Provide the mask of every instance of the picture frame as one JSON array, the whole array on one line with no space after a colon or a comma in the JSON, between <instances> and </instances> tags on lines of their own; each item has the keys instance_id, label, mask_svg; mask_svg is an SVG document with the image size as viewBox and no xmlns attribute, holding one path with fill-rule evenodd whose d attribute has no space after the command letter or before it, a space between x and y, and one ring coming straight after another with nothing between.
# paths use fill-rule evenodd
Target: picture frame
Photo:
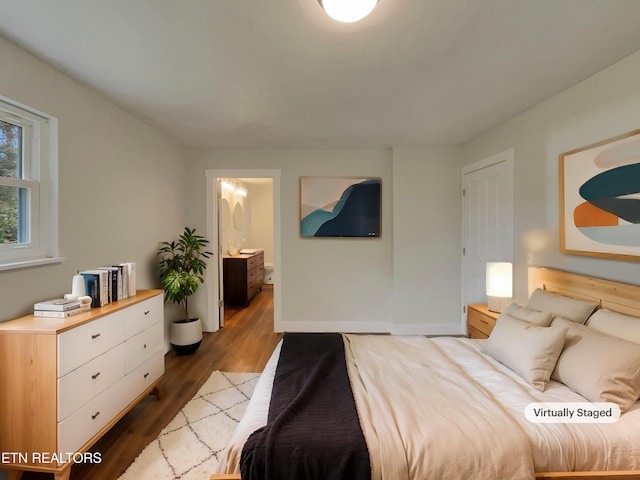
<instances>
[{"instance_id":1,"label":"picture frame","mask_svg":"<svg viewBox=\"0 0 640 480\"><path fill-rule=\"evenodd\" d=\"M300 181L300 237L340 237L363 238L378 238L381 234L381 177L339 177L301 176Z\"/></svg>"},{"instance_id":2,"label":"picture frame","mask_svg":"<svg viewBox=\"0 0 640 480\"><path fill-rule=\"evenodd\" d=\"M559 160L560 208L560 249L562 253L634 261L640 260L640 129L561 154Z\"/></svg>"}]
</instances>

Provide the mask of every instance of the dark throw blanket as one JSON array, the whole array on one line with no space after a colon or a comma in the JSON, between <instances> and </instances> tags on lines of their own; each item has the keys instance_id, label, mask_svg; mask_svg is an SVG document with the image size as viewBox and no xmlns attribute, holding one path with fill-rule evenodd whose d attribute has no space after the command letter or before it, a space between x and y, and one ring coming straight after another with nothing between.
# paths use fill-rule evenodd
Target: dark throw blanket
<instances>
[{"instance_id":1,"label":"dark throw blanket","mask_svg":"<svg viewBox=\"0 0 640 480\"><path fill-rule=\"evenodd\" d=\"M347 371L342 336L338 334L285 334L273 387L267 425L253 433L246 442L241 455L240 467L243 480L340 480L370 480L370 465L368 451L359 421Z\"/></svg>"}]
</instances>

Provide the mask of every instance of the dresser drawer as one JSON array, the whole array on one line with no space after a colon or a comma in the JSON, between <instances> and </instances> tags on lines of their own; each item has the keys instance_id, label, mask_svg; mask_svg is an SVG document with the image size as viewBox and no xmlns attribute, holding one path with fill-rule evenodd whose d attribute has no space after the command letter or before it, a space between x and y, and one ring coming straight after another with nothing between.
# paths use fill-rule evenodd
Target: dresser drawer
<instances>
[{"instance_id":1,"label":"dresser drawer","mask_svg":"<svg viewBox=\"0 0 640 480\"><path fill-rule=\"evenodd\" d=\"M247 286L247 298L250 299L257 293L258 289L255 279Z\"/></svg>"},{"instance_id":2,"label":"dresser drawer","mask_svg":"<svg viewBox=\"0 0 640 480\"><path fill-rule=\"evenodd\" d=\"M162 320L164 312L163 295L158 295L130 307L127 312L129 317L125 325L125 331L126 337L130 337L140 332Z\"/></svg>"},{"instance_id":3,"label":"dresser drawer","mask_svg":"<svg viewBox=\"0 0 640 480\"><path fill-rule=\"evenodd\" d=\"M254 270L249 270L247 273L247 283L250 284L253 282L255 282L256 274L256 269L252 269Z\"/></svg>"},{"instance_id":4,"label":"dresser drawer","mask_svg":"<svg viewBox=\"0 0 640 480\"><path fill-rule=\"evenodd\" d=\"M487 339L488 335L471 325L468 325L468 336L469 338L478 339Z\"/></svg>"},{"instance_id":5,"label":"dresser drawer","mask_svg":"<svg viewBox=\"0 0 640 480\"><path fill-rule=\"evenodd\" d=\"M160 351L152 355L151 358L144 363L130 374L126 375L124 382L123 395L127 404L134 400L140 393L151 386L164 372L164 353Z\"/></svg>"},{"instance_id":6,"label":"dresser drawer","mask_svg":"<svg viewBox=\"0 0 640 480\"><path fill-rule=\"evenodd\" d=\"M263 258L263 253L260 253L253 256L248 260L248 263L247 268L249 269L253 269L263 267L264 263Z\"/></svg>"},{"instance_id":7,"label":"dresser drawer","mask_svg":"<svg viewBox=\"0 0 640 480\"><path fill-rule=\"evenodd\" d=\"M5 461L0 467L9 471L10 478L20 478L24 471L34 470L57 478L69 478L71 465L65 462L67 455L82 454L119 419L134 407L134 401L157 385L164 369L164 331L162 290L138 290L135 296L67 318L47 321L34 315L29 315L0 324L0 388L7 390L8 395L0 407L0 452L19 452ZM144 348L144 339L151 340L149 344L160 345L156 353L144 358L131 376L126 375L127 341L132 349L138 339L137 334ZM29 452L59 453L60 462L38 462L36 457L25 459ZM154 328L160 333L159 338L155 330L147 337L144 332Z\"/></svg>"},{"instance_id":8,"label":"dresser drawer","mask_svg":"<svg viewBox=\"0 0 640 480\"><path fill-rule=\"evenodd\" d=\"M129 403L123 395L122 387L125 385L125 377L90 401L64 420L58 423L58 447L60 452L76 452L101 429L108 423Z\"/></svg>"},{"instance_id":9,"label":"dresser drawer","mask_svg":"<svg viewBox=\"0 0 640 480\"><path fill-rule=\"evenodd\" d=\"M118 344L123 342L125 338L125 323L128 318L128 311L120 311L97 319L91 322L61 333L58 337L58 374L59 378L83 364L109 350Z\"/></svg>"},{"instance_id":10,"label":"dresser drawer","mask_svg":"<svg viewBox=\"0 0 640 480\"><path fill-rule=\"evenodd\" d=\"M487 338L491 333L495 325L496 321L495 317L489 314L477 310L473 308L468 308L468 325L469 333L472 338Z\"/></svg>"},{"instance_id":11,"label":"dresser drawer","mask_svg":"<svg viewBox=\"0 0 640 480\"><path fill-rule=\"evenodd\" d=\"M164 340L164 327L162 323L158 322L125 342L125 365L126 373L130 373L157 352L163 350Z\"/></svg>"},{"instance_id":12,"label":"dresser drawer","mask_svg":"<svg viewBox=\"0 0 640 480\"><path fill-rule=\"evenodd\" d=\"M224 257L223 262L223 279L224 301L226 304L247 305L252 298L262 286L264 279L264 253L261 251L253 255L247 255Z\"/></svg>"},{"instance_id":13,"label":"dresser drawer","mask_svg":"<svg viewBox=\"0 0 640 480\"><path fill-rule=\"evenodd\" d=\"M58 421L63 420L80 407L125 376L124 345L121 344L58 379Z\"/></svg>"}]
</instances>

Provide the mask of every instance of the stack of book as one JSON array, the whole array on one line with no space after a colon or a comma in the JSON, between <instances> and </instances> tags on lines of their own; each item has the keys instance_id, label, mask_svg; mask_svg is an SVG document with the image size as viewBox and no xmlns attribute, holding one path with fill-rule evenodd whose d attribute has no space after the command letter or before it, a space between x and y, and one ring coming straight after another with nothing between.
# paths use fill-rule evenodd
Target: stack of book
<instances>
[{"instance_id":1,"label":"stack of book","mask_svg":"<svg viewBox=\"0 0 640 480\"><path fill-rule=\"evenodd\" d=\"M81 312L80 304L80 300L69 300L62 298L57 298L39 302L34 305L34 316L41 317L63 318L74 315Z\"/></svg>"},{"instance_id":2,"label":"stack of book","mask_svg":"<svg viewBox=\"0 0 640 480\"><path fill-rule=\"evenodd\" d=\"M91 308L102 307L112 302L119 301L127 298L136 294L136 263L122 263L114 266L99 267L92 270L83 270L78 273L84 277L86 295L92 298Z\"/></svg>"}]
</instances>

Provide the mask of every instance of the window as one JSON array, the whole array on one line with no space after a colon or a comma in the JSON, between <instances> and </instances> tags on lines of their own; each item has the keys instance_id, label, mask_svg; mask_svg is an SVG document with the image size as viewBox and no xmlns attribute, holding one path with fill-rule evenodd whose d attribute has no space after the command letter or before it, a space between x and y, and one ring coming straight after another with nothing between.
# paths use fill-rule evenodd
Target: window
<instances>
[{"instance_id":1,"label":"window","mask_svg":"<svg viewBox=\"0 0 640 480\"><path fill-rule=\"evenodd\" d=\"M57 220L57 119L14 102L4 97L0 97L0 269L17 268L36 264L62 261L57 256L58 231Z\"/></svg>"}]
</instances>

